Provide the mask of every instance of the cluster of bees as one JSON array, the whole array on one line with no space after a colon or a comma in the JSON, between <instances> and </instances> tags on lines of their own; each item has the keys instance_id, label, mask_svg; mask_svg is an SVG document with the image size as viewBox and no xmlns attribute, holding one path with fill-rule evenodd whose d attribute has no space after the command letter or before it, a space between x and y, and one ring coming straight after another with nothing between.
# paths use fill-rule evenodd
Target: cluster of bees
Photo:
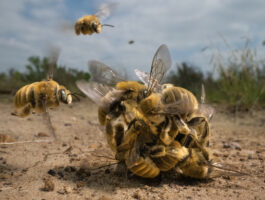
<instances>
[{"instance_id":1,"label":"cluster of bees","mask_svg":"<svg viewBox=\"0 0 265 200\"><path fill-rule=\"evenodd\" d=\"M135 71L141 82L126 80L111 68L104 64L98 61L89 61L89 68L92 78L90 82L82 80L76 82L79 89L85 93L91 99L98 104L98 118L100 125L104 127L105 136L110 147L113 151L117 160L125 164L132 173L138 176L146 178L153 178L157 176L162 172L173 170L177 173L189 177L201 179L222 175L226 172L233 172L233 170L225 169L221 164L216 162L209 149L209 142L210 136L209 121L213 114L213 109L202 101L200 104L196 97L189 91L183 88L175 86L171 84L161 84L161 81L171 65L171 58L168 49L166 45L161 45L156 52L154 56L149 74L136 69ZM27 116L33 112L43 113L48 108L57 107L60 102L67 104L72 103L72 93L63 86L53 80L51 75L47 80L30 84L23 87L17 91L14 100L17 115L22 117ZM75 27L76 34L91 34L95 32L99 33L102 27L97 18L97 14L92 16L85 16L77 21ZM202 99L206 98L202 89Z\"/></svg>"},{"instance_id":2,"label":"cluster of bees","mask_svg":"<svg viewBox=\"0 0 265 200\"><path fill-rule=\"evenodd\" d=\"M218 166L209 150L209 141L210 137L209 120L213 114L213 109L205 104L200 104L194 95L186 89L168 84L160 84L165 74L171 65L171 60L167 45L161 45L158 49L154 56L151 68L150 73L148 74L139 70L134 70L142 82L124 80L119 74L109 67L104 64L97 61L92 61L88 63L93 80L89 82L83 80L77 81L77 86L89 97L98 104L98 118L99 122L104 128L108 144L115 154L115 158L122 163L125 163L127 167L133 174L146 178L153 178L157 176L162 172L173 170L185 176L201 179L217 176L224 173L221 169L217 171Z\"/></svg>"}]
</instances>

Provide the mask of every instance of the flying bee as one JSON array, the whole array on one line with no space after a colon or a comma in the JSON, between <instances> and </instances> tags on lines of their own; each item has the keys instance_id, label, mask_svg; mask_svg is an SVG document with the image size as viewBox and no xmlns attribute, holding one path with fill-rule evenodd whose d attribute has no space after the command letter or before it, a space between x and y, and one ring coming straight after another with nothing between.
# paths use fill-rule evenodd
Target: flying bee
<instances>
[{"instance_id":1,"label":"flying bee","mask_svg":"<svg viewBox=\"0 0 265 200\"><path fill-rule=\"evenodd\" d=\"M76 95L72 93L62 85L60 85L56 81L52 80L53 76L53 70L56 65L57 60L59 55L59 49L53 47L50 49L50 53L48 67L48 71L46 80L29 84L24 86L17 91L14 97L14 101L15 113L16 116L25 117L29 115L34 111L38 113L43 113L43 117L48 124L47 124L54 138L56 138L54 127L52 125L51 121L50 116L47 109L50 108L59 107L60 102L66 104L71 104L72 100L72 95L74 96Z\"/></svg>"},{"instance_id":2,"label":"flying bee","mask_svg":"<svg viewBox=\"0 0 265 200\"><path fill-rule=\"evenodd\" d=\"M46 112L46 108L49 108L58 107L60 102L67 104L70 104L72 101L72 97L70 91L65 88L64 86L60 85L55 81L50 79L50 80L38 82L35 82L31 84L24 86L17 91L14 98L14 103L18 116L25 117L29 115L34 111L38 113L42 113Z\"/></svg>"},{"instance_id":3,"label":"flying bee","mask_svg":"<svg viewBox=\"0 0 265 200\"><path fill-rule=\"evenodd\" d=\"M100 7L100 8L96 14L92 15L86 15L78 19L75 24L75 31L76 35L80 35L80 33L84 34L84 35L88 34L91 35L94 33L101 33L103 25L104 26L114 27L113 25L105 24L101 24L99 18L103 19L109 16L111 11L116 5L117 4L113 3L111 4L102 4Z\"/></svg>"},{"instance_id":4,"label":"flying bee","mask_svg":"<svg viewBox=\"0 0 265 200\"><path fill-rule=\"evenodd\" d=\"M49 108L58 107L60 102L67 104L71 104L72 100L71 92L64 87L63 85L59 85L56 81L52 80L53 76L53 69L56 64L59 54L59 49L53 48L50 53L52 54L49 58L49 67L47 75L47 80L38 82L35 82L24 86L17 91L14 98L14 105L16 109L16 114L21 117L25 117L29 115L34 111L38 113L42 113L46 112L46 109Z\"/></svg>"}]
</instances>

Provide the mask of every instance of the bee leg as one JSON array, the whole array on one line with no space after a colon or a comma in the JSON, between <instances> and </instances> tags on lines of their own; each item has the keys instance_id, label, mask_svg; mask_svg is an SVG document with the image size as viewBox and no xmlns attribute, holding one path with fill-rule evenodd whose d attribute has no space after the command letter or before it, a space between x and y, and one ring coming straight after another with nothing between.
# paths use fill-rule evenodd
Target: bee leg
<instances>
[{"instance_id":1,"label":"bee leg","mask_svg":"<svg viewBox=\"0 0 265 200\"><path fill-rule=\"evenodd\" d=\"M176 164L180 161L184 159L189 155L188 150L186 147L181 146L179 142L175 141L176 142L173 142L168 146L165 147L165 155L160 157L156 157L152 158L153 160L156 164L158 168L162 171L168 171L176 166Z\"/></svg>"},{"instance_id":2,"label":"bee leg","mask_svg":"<svg viewBox=\"0 0 265 200\"><path fill-rule=\"evenodd\" d=\"M187 134L191 131L190 130L187 124L180 118L178 118L174 117L173 120L173 121L178 128L179 132L186 134Z\"/></svg>"},{"instance_id":3,"label":"bee leg","mask_svg":"<svg viewBox=\"0 0 265 200\"><path fill-rule=\"evenodd\" d=\"M192 127L199 133L198 138L199 143L203 146L209 146L209 140L210 136L209 125L208 121L204 118L206 117L193 117L188 123L189 126Z\"/></svg>"},{"instance_id":4,"label":"bee leg","mask_svg":"<svg viewBox=\"0 0 265 200\"><path fill-rule=\"evenodd\" d=\"M133 142L135 141L137 137L140 132L140 128L141 124L138 120L133 120L129 125L125 135L122 140L121 144L117 147L118 152L125 152L131 147Z\"/></svg>"},{"instance_id":5,"label":"bee leg","mask_svg":"<svg viewBox=\"0 0 265 200\"><path fill-rule=\"evenodd\" d=\"M146 178L154 178L159 175L160 171L158 167L156 165L151 159L150 157L144 157L140 155L140 153L139 146L137 141L135 141L134 144L127 154L127 158L125 161L128 168L132 173L138 176Z\"/></svg>"},{"instance_id":6,"label":"bee leg","mask_svg":"<svg viewBox=\"0 0 265 200\"><path fill-rule=\"evenodd\" d=\"M209 167L208 162L205 158L201 151L197 149L189 149L189 156L177 164L177 168L179 168L183 175L189 177L193 178L202 179L208 178L211 168Z\"/></svg>"},{"instance_id":7,"label":"bee leg","mask_svg":"<svg viewBox=\"0 0 265 200\"><path fill-rule=\"evenodd\" d=\"M200 143L201 145L209 147L209 140L210 136L209 125L207 121L206 122L205 120L204 125L202 128L202 134L200 138Z\"/></svg>"},{"instance_id":8,"label":"bee leg","mask_svg":"<svg viewBox=\"0 0 265 200\"><path fill-rule=\"evenodd\" d=\"M107 141L111 149L115 152L117 152L117 144L116 144L114 132L111 118L108 114L106 117L105 126L105 130Z\"/></svg>"},{"instance_id":9,"label":"bee leg","mask_svg":"<svg viewBox=\"0 0 265 200\"><path fill-rule=\"evenodd\" d=\"M127 124L125 125L129 125L129 122L126 116L125 117L125 113L122 113L122 118L123 116L124 122Z\"/></svg>"},{"instance_id":10,"label":"bee leg","mask_svg":"<svg viewBox=\"0 0 265 200\"><path fill-rule=\"evenodd\" d=\"M172 125L172 121L170 120L168 120L168 123L165 128L162 129L162 131L159 136L161 141L166 145L168 145L174 140L175 136L173 133L173 137L169 134L171 130Z\"/></svg>"},{"instance_id":11,"label":"bee leg","mask_svg":"<svg viewBox=\"0 0 265 200\"><path fill-rule=\"evenodd\" d=\"M32 110L32 106L29 102L23 109L18 112L14 112L17 113L15 114L21 117L25 117L29 115L30 113L31 115Z\"/></svg>"}]
</instances>

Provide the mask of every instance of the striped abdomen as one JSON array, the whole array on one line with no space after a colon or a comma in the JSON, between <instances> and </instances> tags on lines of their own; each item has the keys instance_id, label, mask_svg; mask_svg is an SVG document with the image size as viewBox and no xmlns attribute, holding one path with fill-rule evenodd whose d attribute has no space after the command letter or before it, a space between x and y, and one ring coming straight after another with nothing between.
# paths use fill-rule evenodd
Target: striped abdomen
<instances>
[{"instance_id":1,"label":"striped abdomen","mask_svg":"<svg viewBox=\"0 0 265 200\"><path fill-rule=\"evenodd\" d=\"M51 81L46 81L36 82L25 86L18 90L16 94L14 99L14 103L15 107L18 112L18 116L19 115L23 117L28 115L32 113L33 108L36 112L41 113L45 111L45 108L54 107L58 106L59 104L58 96L57 94L59 86L55 81L49 80Z\"/></svg>"}]
</instances>

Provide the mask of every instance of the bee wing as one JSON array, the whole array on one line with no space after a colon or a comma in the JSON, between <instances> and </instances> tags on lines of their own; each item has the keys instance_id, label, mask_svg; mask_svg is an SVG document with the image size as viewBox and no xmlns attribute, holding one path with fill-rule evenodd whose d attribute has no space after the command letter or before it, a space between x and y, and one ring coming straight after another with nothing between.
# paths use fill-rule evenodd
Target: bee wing
<instances>
[{"instance_id":1,"label":"bee wing","mask_svg":"<svg viewBox=\"0 0 265 200\"><path fill-rule=\"evenodd\" d=\"M56 67L57 61L59 57L60 53L60 48L56 46L50 46L49 48L48 63L47 78L46 76L47 80L49 80L53 79L53 75L55 67Z\"/></svg>"},{"instance_id":2,"label":"bee wing","mask_svg":"<svg viewBox=\"0 0 265 200\"><path fill-rule=\"evenodd\" d=\"M199 115L201 114L206 117L209 121L212 119L214 112L215 114L215 109L211 106L205 103L206 101L206 94L204 84L202 84L201 87L201 104L199 105L199 109L197 110L197 114Z\"/></svg>"},{"instance_id":3,"label":"bee wing","mask_svg":"<svg viewBox=\"0 0 265 200\"><path fill-rule=\"evenodd\" d=\"M148 87L148 92L150 93L162 80L167 71L171 66L172 63L170 54L168 48L165 44L162 44L158 49L155 54L153 59L149 76Z\"/></svg>"},{"instance_id":4,"label":"bee wing","mask_svg":"<svg viewBox=\"0 0 265 200\"><path fill-rule=\"evenodd\" d=\"M100 83L89 81L91 82L84 81L86 80L78 80L76 83L77 87L87 96L94 102L97 104L99 103L100 99L104 96L110 91L114 90L115 89L111 87Z\"/></svg>"},{"instance_id":5,"label":"bee wing","mask_svg":"<svg viewBox=\"0 0 265 200\"><path fill-rule=\"evenodd\" d=\"M208 119L210 121L212 118L215 112L215 109L211 106L207 104L200 104L198 110L196 112L197 115L202 115Z\"/></svg>"},{"instance_id":6,"label":"bee wing","mask_svg":"<svg viewBox=\"0 0 265 200\"><path fill-rule=\"evenodd\" d=\"M95 15L99 18L101 18L101 20L103 20L109 16L115 7L116 7L118 3L104 3L100 5L99 9Z\"/></svg>"},{"instance_id":7,"label":"bee wing","mask_svg":"<svg viewBox=\"0 0 265 200\"><path fill-rule=\"evenodd\" d=\"M133 70L135 71L135 73L138 77L144 84L148 89L148 87L150 75L147 73L137 69ZM155 87L154 86L153 90L158 93L162 92L163 86L158 83L157 83Z\"/></svg>"},{"instance_id":8,"label":"bee wing","mask_svg":"<svg viewBox=\"0 0 265 200\"><path fill-rule=\"evenodd\" d=\"M65 21L60 21L58 27L58 31L59 31L66 34L72 34L73 32L74 29L75 31L75 23L71 21L63 20Z\"/></svg>"},{"instance_id":9,"label":"bee wing","mask_svg":"<svg viewBox=\"0 0 265 200\"><path fill-rule=\"evenodd\" d=\"M92 79L91 80L95 82L101 83L112 86L117 85L115 84L121 81L124 81L124 77L123 79L117 72L106 65L105 64L95 60L92 60L88 62L88 67L91 74Z\"/></svg>"},{"instance_id":10,"label":"bee wing","mask_svg":"<svg viewBox=\"0 0 265 200\"><path fill-rule=\"evenodd\" d=\"M134 69L135 73L138 77L145 85L147 88L148 86L149 78L149 74L140 70L136 69L135 70Z\"/></svg>"},{"instance_id":11,"label":"bee wing","mask_svg":"<svg viewBox=\"0 0 265 200\"><path fill-rule=\"evenodd\" d=\"M212 163L209 162L208 165L211 167L215 168L217 170L213 170L211 174L210 173L211 178L218 177L226 175L227 176L239 176L250 175L250 173L247 173L240 171L233 166L227 164L223 164L218 162Z\"/></svg>"},{"instance_id":12,"label":"bee wing","mask_svg":"<svg viewBox=\"0 0 265 200\"><path fill-rule=\"evenodd\" d=\"M164 104L156 107L156 108L153 112L152 110L152 114L156 114L171 115L178 115L178 116L187 112L187 111L188 110L184 109L183 104L183 100L180 100L173 103L167 104L166 105Z\"/></svg>"}]
</instances>

